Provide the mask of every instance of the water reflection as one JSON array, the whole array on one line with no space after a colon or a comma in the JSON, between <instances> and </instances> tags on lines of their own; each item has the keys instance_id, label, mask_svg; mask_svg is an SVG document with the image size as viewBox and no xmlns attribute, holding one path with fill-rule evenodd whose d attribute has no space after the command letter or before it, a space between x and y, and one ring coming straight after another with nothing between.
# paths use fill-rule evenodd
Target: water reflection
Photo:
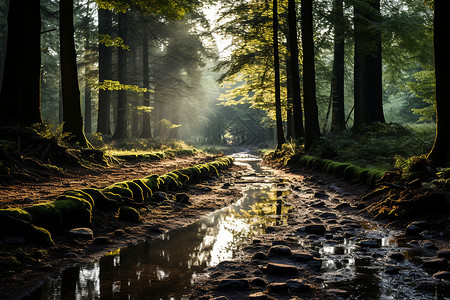
<instances>
[{"instance_id":1,"label":"water reflection","mask_svg":"<svg viewBox=\"0 0 450 300\"><path fill-rule=\"evenodd\" d=\"M290 192L285 188L279 190L277 184L260 184L244 190L244 196L237 204L216 212L186 227L171 231L158 239L113 252L97 261L86 266L73 268L64 272L59 280L51 282L34 294L35 298L46 299L179 299L185 299L195 278L207 267L216 265L222 261L232 259L238 255L241 248L252 240L253 236L262 234L268 225L280 225L286 223L286 218L288 208L283 205L282 197ZM259 168L259 161L249 159L248 163L259 172L265 173Z\"/></svg>"}]
</instances>

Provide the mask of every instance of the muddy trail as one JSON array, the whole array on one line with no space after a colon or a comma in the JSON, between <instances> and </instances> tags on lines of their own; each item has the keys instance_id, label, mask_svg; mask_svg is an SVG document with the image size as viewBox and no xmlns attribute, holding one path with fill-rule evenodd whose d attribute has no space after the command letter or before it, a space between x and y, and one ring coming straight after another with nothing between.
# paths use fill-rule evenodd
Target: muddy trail
<instances>
[{"instance_id":1,"label":"muddy trail","mask_svg":"<svg viewBox=\"0 0 450 300\"><path fill-rule=\"evenodd\" d=\"M404 228L392 228L387 224L371 220L371 216L361 212L358 201L365 190L334 178L306 172L288 173L263 167L259 158L243 153L235 155L235 170L216 181L207 182L196 188L204 193L190 196L210 200L201 214L193 207L187 212L182 208L175 219L168 211L162 222L144 224L144 236L135 235L136 239L126 247L115 250L98 259L79 263L42 284L26 299L274 299L446 299L450 297L448 262L449 257L448 240L441 232L427 229L427 222L417 220L406 233ZM215 207L224 207L200 219L200 217ZM242 197L236 197L238 191Z\"/></svg>"}]
</instances>

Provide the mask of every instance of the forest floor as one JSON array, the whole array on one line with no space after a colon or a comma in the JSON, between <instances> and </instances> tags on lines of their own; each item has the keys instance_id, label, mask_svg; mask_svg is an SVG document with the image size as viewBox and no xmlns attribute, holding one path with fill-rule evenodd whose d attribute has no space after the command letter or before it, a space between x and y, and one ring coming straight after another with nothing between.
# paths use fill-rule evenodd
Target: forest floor
<instances>
[{"instance_id":1,"label":"forest floor","mask_svg":"<svg viewBox=\"0 0 450 300\"><path fill-rule=\"evenodd\" d=\"M113 250L156 238L162 233L184 226L211 212L234 202L242 196L242 184L234 183L249 171L240 166L235 165L218 178L184 186L178 193L186 193L190 196L191 205L185 207L161 206L142 213L143 222L138 224L119 220L113 216L114 212L102 212L93 217L93 225L94 239L83 240L70 237L67 232L53 236L55 246L43 249L24 245L0 245L1 256L13 252L17 255L14 263L3 259L0 266L0 298L11 299L20 299L48 279L57 277L62 270L75 264L90 262ZM27 182L4 184L0 185L0 208L19 207L49 200L67 189L84 188L88 187L101 188L116 182L144 177L153 174L159 174L209 161L214 158L200 153L193 156L186 156L156 161L127 162L93 171L79 168L67 169L63 176L54 176L40 182ZM226 285L227 279L234 278L243 272L248 276L243 283L248 282L250 277L261 277L260 260L252 260L252 256L258 252L268 253L272 245L283 244L292 246L292 231L308 223L306 217L292 219L288 226L276 228L249 247L246 256L234 263L226 262L212 270L213 277L196 285L192 299L209 299L223 294L230 299L243 299L250 294L248 289L232 289L230 294L219 287L221 283ZM286 178L292 183L291 188L309 189L308 194L311 199L306 202L301 198L291 196L285 200L294 207L296 212L311 209L324 199L310 196L324 193L331 194L337 192L328 190L331 184L338 186L346 193L328 199L339 199L339 203L330 204L331 213L337 212L339 221L351 219L360 213L358 207L362 197L369 191L367 187L346 182L328 175L300 168L289 172L278 170L277 174ZM305 267L306 273L299 276L308 286L302 290L302 284L294 282L301 291L300 295L309 298L318 297L331 299L343 291L322 291L313 276L308 275L311 271ZM252 292L262 293L258 299L271 299L269 293L279 299L286 298L287 288L281 284L266 284L268 279L262 279L263 285L257 288L252 286ZM432 243L441 249L448 248L448 237L436 235ZM333 210L336 205L347 203L352 210L344 213ZM404 228L410 222L417 219L405 219L395 225ZM327 231L332 224L331 219L321 218L319 222L327 222ZM277 288L282 293L278 298ZM262 264L269 262L263 258ZM282 258L273 261L286 261ZM276 274L271 276L278 280ZM311 211L313 215L317 212Z\"/></svg>"}]
</instances>

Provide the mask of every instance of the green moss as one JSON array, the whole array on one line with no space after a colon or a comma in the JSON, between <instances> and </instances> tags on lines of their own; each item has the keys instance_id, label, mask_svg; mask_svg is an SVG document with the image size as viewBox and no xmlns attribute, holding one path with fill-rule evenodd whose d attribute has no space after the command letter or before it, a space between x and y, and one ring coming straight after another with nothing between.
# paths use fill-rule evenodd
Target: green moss
<instances>
[{"instance_id":1,"label":"green moss","mask_svg":"<svg viewBox=\"0 0 450 300\"><path fill-rule=\"evenodd\" d=\"M139 211L136 209L128 206L124 206L120 208L118 214L119 219L132 222L141 222L141 217Z\"/></svg>"},{"instance_id":2,"label":"green moss","mask_svg":"<svg viewBox=\"0 0 450 300\"><path fill-rule=\"evenodd\" d=\"M129 181L125 182L128 187L132 192L133 196L132 198L137 202L139 203L143 203L144 201L144 197L142 188L136 183L132 181Z\"/></svg>"},{"instance_id":3,"label":"green moss","mask_svg":"<svg viewBox=\"0 0 450 300\"><path fill-rule=\"evenodd\" d=\"M146 185L142 179L136 179L132 181L141 188L142 191L143 199L144 202L149 200L152 196L153 193L150 187Z\"/></svg>"},{"instance_id":4,"label":"green moss","mask_svg":"<svg viewBox=\"0 0 450 300\"><path fill-rule=\"evenodd\" d=\"M75 189L77 190L70 190L66 191L61 195L56 198L56 200L60 199L61 198L67 198L64 196L69 196L83 199L89 202L93 208L95 206L95 202L91 195L81 190Z\"/></svg>"},{"instance_id":5,"label":"green moss","mask_svg":"<svg viewBox=\"0 0 450 300\"><path fill-rule=\"evenodd\" d=\"M7 209L0 209L0 218L7 215L27 222L31 222L32 220L32 219L29 213L26 211L22 209L16 208L11 208Z\"/></svg>"},{"instance_id":6,"label":"green moss","mask_svg":"<svg viewBox=\"0 0 450 300\"><path fill-rule=\"evenodd\" d=\"M159 180L159 176L154 174L141 179L152 191L156 191L160 189L160 186L161 180Z\"/></svg>"},{"instance_id":7,"label":"green moss","mask_svg":"<svg viewBox=\"0 0 450 300\"><path fill-rule=\"evenodd\" d=\"M121 200L121 196L119 195L105 192L105 193L97 189L91 188L86 188L88 189L83 189L82 191L90 195L95 203L96 207L98 207L102 209L116 209L120 206L122 205Z\"/></svg>"},{"instance_id":8,"label":"green moss","mask_svg":"<svg viewBox=\"0 0 450 300\"><path fill-rule=\"evenodd\" d=\"M129 189L127 184L121 183L117 183L119 184L114 184L103 189L102 192L112 193L115 194L119 195L123 197L129 198L133 198L133 192Z\"/></svg>"}]
</instances>

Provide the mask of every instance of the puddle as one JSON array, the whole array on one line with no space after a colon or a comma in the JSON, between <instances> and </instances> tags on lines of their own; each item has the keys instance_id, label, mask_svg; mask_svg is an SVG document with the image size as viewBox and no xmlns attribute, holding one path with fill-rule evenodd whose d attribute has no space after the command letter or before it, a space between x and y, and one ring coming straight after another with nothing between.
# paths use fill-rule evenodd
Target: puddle
<instances>
[{"instance_id":1,"label":"puddle","mask_svg":"<svg viewBox=\"0 0 450 300\"><path fill-rule=\"evenodd\" d=\"M264 233L266 226L286 224L288 207L284 205L282 198L290 193L282 181L275 178L268 169L260 166L260 159L252 157L238 158L236 164L248 164L255 170L255 174L248 177L252 179L258 178L258 182L245 185L243 197L236 204L216 212L186 227L171 231L160 238L130 247L117 250L90 264L68 269L59 278L44 285L32 295L33 299L151 299L186 299L194 281L207 267L214 266L223 261L238 257L240 249L251 241L253 237Z\"/></svg>"}]
</instances>

